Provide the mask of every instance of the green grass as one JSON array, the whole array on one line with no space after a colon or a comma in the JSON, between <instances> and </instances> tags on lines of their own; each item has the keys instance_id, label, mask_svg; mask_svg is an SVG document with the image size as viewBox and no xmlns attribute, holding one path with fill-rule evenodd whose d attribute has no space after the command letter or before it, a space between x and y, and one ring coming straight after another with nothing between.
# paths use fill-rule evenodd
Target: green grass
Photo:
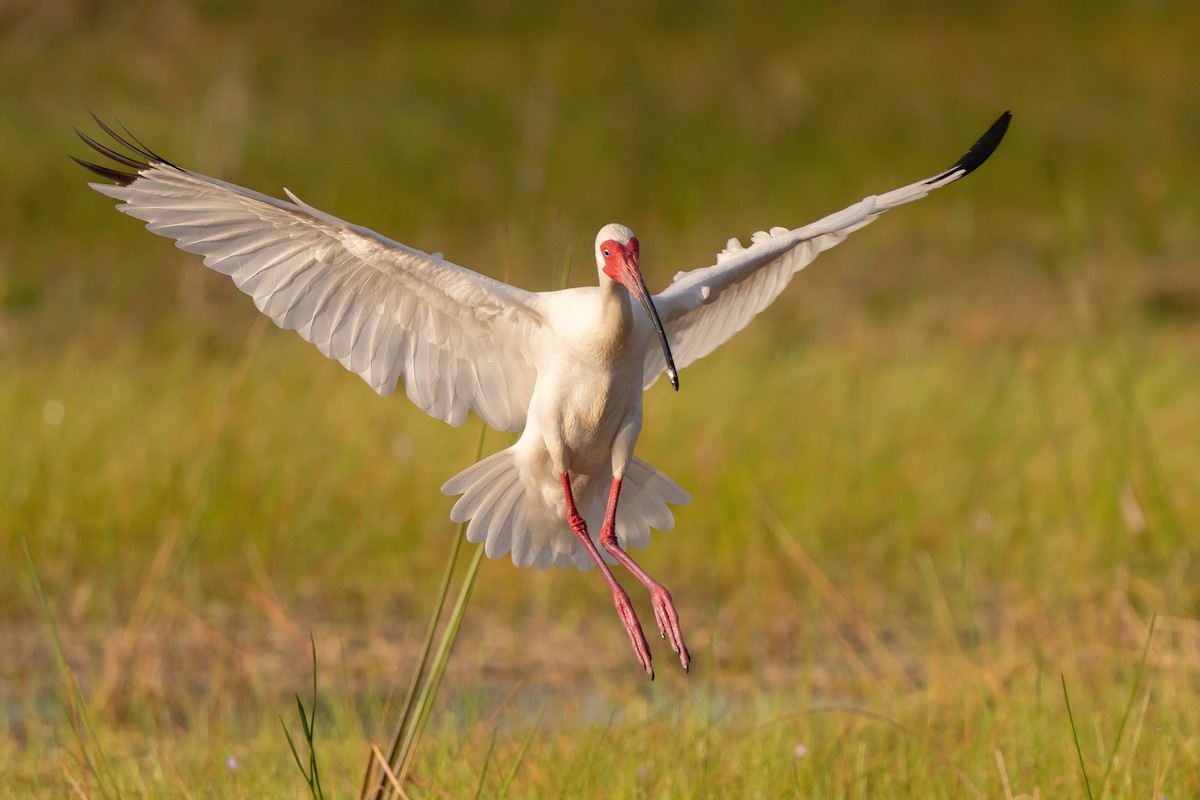
<instances>
[{"instance_id":1,"label":"green grass","mask_svg":"<svg viewBox=\"0 0 1200 800\"><path fill-rule=\"evenodd\" d=\"M875 6L628 6L475 4L381 11L302 4L159 3L87 4L58 0L0 10L6 105L0 143L0 566L0 795L6 797L306 797L279 719L305 756L295 697L309 704L317 648L316 749L325 796L354 797L373 743L385 750L419 659L455 529L438 486L474 458L478 422L451 430L397 397L386 401L295 337L269 327L225 280L114 212L69 159L89 110L123 122L152 148L183 164L269 193L285 185L316 206L495 276L538 289L592 280L590 244L600 224L621 220L639 232L650 286L709 261L729 236L810 219L945 167L1006 107L1015 123L993 161L962 183L890 215L824 256L743 334L681 375L683 391L651 390L638 453L680 481L697 498L640 558L674 592L695 664L685 676L655 639L657 681L642 678L596 574L528 571L485 560L405 788L410 797L1186 797L1200 794L1198 435L1200 100L1194 89L1200 12L1186 4L911 4L902 12ZM509 439L489 432L487 452Z\"/></svg>"}]
</instances>

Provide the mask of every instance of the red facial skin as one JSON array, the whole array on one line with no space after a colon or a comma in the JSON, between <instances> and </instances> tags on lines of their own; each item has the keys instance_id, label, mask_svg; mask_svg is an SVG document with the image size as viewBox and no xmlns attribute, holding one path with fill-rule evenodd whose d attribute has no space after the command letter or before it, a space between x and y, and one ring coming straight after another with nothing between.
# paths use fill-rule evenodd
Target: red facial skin
<instances>
[{"instance_id":1,"label":"red facial skin","mask_svg":"<svg viewBox=\"0 0 1200 800\"><path fill-rule=\"evenodd\" d=\"M601 253L605 261L604 272L609 278L624 285L633 292L636 282L629 279L639 274L639 246L637 238L633 236L628 243L624 245L615 240L607 240L601 244Z\"/></svg>"}]
</instances>

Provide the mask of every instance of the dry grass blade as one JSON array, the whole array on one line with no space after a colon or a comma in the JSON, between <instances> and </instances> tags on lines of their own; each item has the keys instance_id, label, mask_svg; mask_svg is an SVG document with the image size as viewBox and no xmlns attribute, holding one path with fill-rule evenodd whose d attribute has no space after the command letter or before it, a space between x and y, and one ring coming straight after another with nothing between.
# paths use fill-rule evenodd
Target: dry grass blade
<instances>
[{"instance_id":1,"label":"dry grass blade","mask_svg":"<svg viewBox=\"0 0 1200 800\"><path fill-rule=\"evenodd\" d=\"M184 494L187 504L181 516L171 519L143 578L128 621L121 629L107 653L93 701L99 711L106 709L128 681L134 656L145 632L151 626L160 605L197 534L196 520L208 501L207 492L216 455L223 436L230 423L234 398L245 382L268 327L265 316L255 320L243 351L224 389L220 403L212 419L206 447L191 466L184 485Z\"/></svg>"},{"instance_id":2,"label":"dry grass blade","mask_svg":"<svg viewBox=\"0 0 1200 800\"><path fill-rule=\"evenodd\" d=\"M864 665L863 669L869 672L877 679L889 678L901 685L906 684L904 668L867 622L830 580L771 507L765 498L760 497L758 502L760 515L783 553L801 572L809 583L816 587L842 626L853 631L863 646L869 650L876 665L887 668L883 674ZM847 642L842 648L849 657L862 663Z\"/></svg>"},{"instance_id":3,"label":"dry grass blade","mask_svg":"<svg viewBox=\"0 0 1200 800\"><path fill-rule=\"evenodd\" d=\"M403 800L408 800L407 794L393 772L388 761L378 747L379 746L372 744L372 757L375 764L380 770L395 793Z\"/></svg>"},{"instance_id":4,"label":"dry grass blade","mask_svg":"<svg viewBox=\"0 0 1200 800\"><path fill-rule=\"evenodd\" d=\"M1005 800L1014 800L1012 792L1009 778L1002 751L1000 748L995 748L995 757L997 769L1004 792Z\"/></svg>"}]
</instances>

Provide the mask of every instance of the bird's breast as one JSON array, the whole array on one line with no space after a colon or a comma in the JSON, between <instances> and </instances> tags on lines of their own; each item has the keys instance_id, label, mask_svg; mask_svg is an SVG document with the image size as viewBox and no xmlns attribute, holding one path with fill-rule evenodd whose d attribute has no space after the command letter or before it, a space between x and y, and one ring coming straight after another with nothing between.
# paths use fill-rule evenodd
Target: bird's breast
<instances>
[{"instance_id":1,"label":"bird's breast","mask_svg":"<svg viewBox=\"0 0 1200 800\"><path fill-rule=\"evenodd\" d=\"M530 424L538 426L551 450L562 448L574 471L611 462L613 437L633 419L640 425L644 347L643 332L630 316L627 298L609 297L597 289L564 291L558 298L550 324L539 344L539 372L534 394Z\"/></svg>"},{"instance_id":2,"label":"bird's breast","mask_svg":"<svg viewBox=\"0 0 1200 800\"><path fill-rule=\"evenodd\" d=\"M613 441L619 431L633 419L640 425L642 388L641 375L641 360L621 359L604 361L563 358L541 376L535 389L533 423L541 430L549 447L560 450L574 473L585 473L611 462Z\"/></svg>"}]
</instances>

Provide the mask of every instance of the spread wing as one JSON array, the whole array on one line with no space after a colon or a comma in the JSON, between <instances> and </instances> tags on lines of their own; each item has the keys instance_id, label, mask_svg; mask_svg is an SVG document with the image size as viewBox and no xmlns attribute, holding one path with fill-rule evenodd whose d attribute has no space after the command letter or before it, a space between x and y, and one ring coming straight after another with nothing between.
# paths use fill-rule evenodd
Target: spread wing
<instances>
[{"instance_id":1,"label":"spread wing","mask_svg":"<svg viewBox=\"0 0 1200 800\"><path fill-rule=\"evenodd\" d=\"M203 256L205 266L228 275L281 328L292 330L361 377L382 396L392 393L402 378L409 398L426 412L453 425L461 425L470 409L495 429L514 431L523 428L536 375L528 356L532 337L542 324L535 295L481 275L339 219L306 204L289 191L290 203L180 168L98 122L126 153L79 134L86 143L115 163L104 166L78 160L80 164L115 184L91 184L97 191L121 201L118 210L145 221L148 230L175 240L179 248Z\"/></svg>"},{"instance_id":2,"label":"spread wing","mask_svg":"<svg viewBox=\"0 0 1200 800\"><path fill-rule=\"evenodd\" d=\"M749 248L732 238L713 266L677 274L669 287L653 298L679 369L707 355L741 329L778 297L796 273L810 263L822 252L840 243L852 232L867 225L884 212L920 198L969 174L989 157L1003 138L1012 117L1006 111L951 168L929 178L878 196L872 196L809 225L797 229L777 228L754 234ZM654 341L645 357L645 386L651 385L664 370L663 358Z\"/></svg>"}]
</instances>

